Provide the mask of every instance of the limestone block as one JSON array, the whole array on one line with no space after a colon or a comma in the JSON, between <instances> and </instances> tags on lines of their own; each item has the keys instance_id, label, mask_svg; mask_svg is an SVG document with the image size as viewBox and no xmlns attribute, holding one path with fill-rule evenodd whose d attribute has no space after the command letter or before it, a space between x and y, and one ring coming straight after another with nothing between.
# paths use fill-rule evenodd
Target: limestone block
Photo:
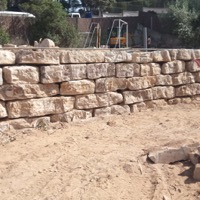
<instances>
[{"instance_id":1,"label":"limestone block","mask_svg":"<svg viewBox=\"0 0 200 200\"><path fill-rule=\"evenodd\" d=\"M132 61L132 57L131 53L129 53L125 51L111 50L113 51L109 51L105 53L105 62L111 63L122 62L130 62Z\"/></svg>"},{"instance_id":2,"label":"limestone block","mask_svg":"<svg viewBox=\"0 0 200 200\"><path fill-rule=\"evenodd\" d=\"M188 61L190 62L186 62L186 70L190 72L195 72L200 71L200 66L198 66L197 62L193 61Z\"/></svg>"},{"instance_id":3,"label":"limestone block","mask_svg":"<svg viewBox=\"0 0 200 200\"><path fill-rule=\"evenodd\" d=\"M15 53L14 53L10 51L4 50L0 50L0 65L10 65L15 64L16 58Z\"/></svg>"},{"instance_id":4,"label":"limestone block","mask_svg":"<svg viewBox=\"0 0 200 200\"><path fill-rule=\"evenodd\" d=\"M85 94L89 94L94 93L95 89L95 86L94 81L86 80L77 80L79 81L75 81L63 82L61 85L60 90L60 94L63 95L72 95Z\"/></svg>"},{"instance_id":5,"label":"limestone block","mask_svg":"<svg viewBox=\"0 0 200 200\"><path fill-rule=\"evenodd\" d=\"M154 76L149 76L147 77L135 77L127 79L127 88L130 90L137 90L149 88L155 85L156 81L156 77Z\"/></svg>"},{"instance_id":6,"label":"limestone block","mask_svg":"<svg viewBox=\"0 0 200 200\"><path fill-rule=\"evenodd\" d=\"M110 92L106 94L108 94L108 99L109 103L108 101L109 105L111 105L118 104L122 102L123 102L123 95L120 93L114 92Z\"/></svg>"},{"instance_id":7,"label":"limestone block","mask_svg":"<svg viewBox=\"0 0 200 200\"><path fill-rule=\"evenodd\" d=\"M153 109L157 108L161 108L168 105L168 104L164 99L160 99L158 100L146 101L145 104L146 102L146 107L149 108L153 108Z\"/></svg>"},{"instance_id":8,"label":"limestone block","mask_svg":"<svg viewBox=\"0 0 200 200\"><path fill-rule=\"evenodd\" d=\"M80 95L76 96L75 107L77 109L88 109L101 107L105 107L109 106L109 100L108 95L107 93L103 93L101 94L96 94Z\"/></svg>"},{"instance_id":9,"label":"limestone block","mask_svg":"<svg viewBox=\"0 0 200 200\"><path fill-rule=\"evenodd\" d=\"M164 74L168 74L179 73L185 71L185 62L183 61L175 60L177 61L173 61L166 63L164 63L161 67L161 72Z\"/></svg>"},{"instance_id":10,"label":"limestone block","mask_svg":"<svg viewBox=\"0 0 200 200\"><path fill-rule=\"evenodd\" d=\"M130 107L127 105L112 105L111 108L111 114L120 115L130 113Z\"/></svg>"},{"instance_id":11,"label":"limestone block","mask_svg":"<svg viewBox=\"0 0 200 200\"><path fill-rule=\"evenodd\" d=\"M55 47L55 43L50 39L46 38L42 40L41 43L38 44L38 47Z\"/></svg>"},{"instance_id":12,"label":"limestone block","mask_svg":"<svg viewBox=\"0 0 200 200\"><path fill-rule=\"evenodd\" d=\"M181 98L181 103L188 104L192 103L192 99L189 97L184 97L186 98Z\"/></svg>"},{"instance_id":13,"label":"limestone block","mask_svg":"<svg viewBox=\"0 0 200 200\"><path fill-rule=\"evenodd\" d=\"M198 150L194 151L193 151L189 153L189 159L193 165L195 165L199 163L200 163L200 156Z\"/></svg>"},{"instance_id":14,"label":"limestone block","mask_svg":"<svg viewBox=\"0 0 200 200\"><path fill-rule=\"evenodd\" d=\"M178 49L170 49L172 50L168 50L170 54L171 59L172 61L177 60Z\"/></svg>"},{"instance_id":15,"label":"limestone block","mask_svg":"<svg viewBox=\"0 0 200 200\"><path fill-rule=\"evenodd\" d=\"M5 104L4 102L0 101L0 118L2 118L7 117L7 113L6 109Z\"/></svg>"},{"instance_id":16,"label":"limestone block","mask_svg":"<svg viewBox=\"0 0 200 200\"><path fill-rule=\"evenodd\" d=\"M123 78L136 76L140 76L140 65L135 63L119 63L117 64L116 65L116 77L121 77Z\"/></svg>"},{"instance_id":17,"label":"limestone block","mask_svg":"<svg viewBox=\"0 0 200 200\"><path fill-rule=\"evenodd\" d=\"M195 81L194 77L191 73L187 72L182 72L184 73L174 74L172 75L172 79L173 85L181 85L185 84L194 83Z\"/></svg>"},{"instance_id":18,"label":"limestone block","mask_svg":"<svg viewBox=\"0 0 200 200\"><path fill-rule=\"evenodd\" d=\"M134 113L137 112L139 112L147 110L147 108L146 103L142 102L141 103L137 103L129 105L130 107L130 111Z\"/></svg>"},{"instance_id":19,"label":"limestone block","mask_svg":"<svg viewBox=\"0 0 200 200\"><path fill-rule=\"evenodd\" d=\"M153 62L153 56L151 52L134 52L132 55L132 62L137 63L149 63Z\"/></svg>"},{"instance_id":20,"label":"limestone block","mask_svg":"<svg viewBox=\"0 0 200 200\"><path fill-rule=\"evenodd\" d=\"M3 85L3 77L2 68L0 68L0 85Z\"/></svg>"},{"instance_id":21,"label":"limestone block","mask_svg":"<svg viewBox=\"0 0 200 200\"><path fill-rule=\"evenodd\" d=\"M87 77L86 74L86 64L71 64L70 66L69 64L71 75L71 80L76 80L85 79Z\"/></svg>"},{"instance_id":22,"label":"limestone block","mask_svg":"<svg viewBox=\"0 0 200 200\"><path fill-rule=\"evenodd\" d=\"M171 75L157 75L156 78L156 85L159 86L167 86L165 85L169 86L167 85L172 85L172 79Z\"/></svg>"},{"instance_id":23,"label":"limestone block","mask_svg":"<svg viewBox=\"0 0 200 200\"><path fill-rule=\"evenodd\" d=\"M103 116L107 116L111 114L111 107L105 107L107 108L103 108L95 109L94 112L94 116L97 117Z\"/></svg>"},{"instance_id":24,"label":"limestone block","mask_svg":"<svg viewBox=\"0 0 200 200\"><path fill-rule=\"evenodd\" d=\"M18 64L42 64L40 65L49 64L58 64L60 63L59 56L59 52L58 52L54 50L39 50L35 51L29 50L20 50L20 51L16 53L16 59Z\"/></svg>"},{"instance_id":25,"label":"limestone block","mask_svg":"<svg viewBox=\"0 0 200 200\"><path fill-rule=\"evenodd\" d=\"M200 59L200 50L198 49L194 49L196 50L192 50L192 59Z\"/></svg>"},{"instance_id":26,"label":"limestone block","mask_svg":"<svg viewBox=\"0 0 200 200\"><path fill-rule=\"evenodd\" d=\"M87 77L90 79L95 79L103 77L106 77L115 76L115 64L113 63L95 63L91 64L87 64L86 68L87 72Z\"/></svg>"},{"instance_id":27,"label":"limestone block","mask_svg":"<svg viewBox=\"0 0 200 200\"><path fill-rule=\"evenodd\" d=\"M153 62L167 62L171 61L171 59L170 54L168 50L163 50L161 51L154 51L153 54Z\"/></svg>"},{"instance_id":28,"label":"limestone block","mask_svg":"<svg viewBox=\"0 0 200 200\"><path fill-rule=\"evenodd\" d=\"M0 99L3 100L8 100L25 99L32 98L45 97L54 96L59 94L59 85L55 84L17 84L15 85L4 85L0 86Z\"/></svg>"},{"instance_id":29,"label":"limestone block","mask_svg":"<svg viewBox=\"0 0 200 200\"><path fill-rule=\"evenodd\" d=\"M191 96L195 95L200 94L200 84L198 83L194 83L192 84L184 85L176 88L175 91L176 96L178 97L187 96Z\"/></svg>"},{"instance_id":30,"label":"limestone block","mask_svg":"<svg viewBox=\"0 0 200 200\"><path fill-rule=\"evenodd\" d=\"M49 97L51 98L46 98L34 99L18 101L11 102L7 102L6 105L8 113L8 117L10 118L29 117L42 116L52 114L57 114L66 112L72 110L74 107L74 100L76 100L72 97Z\"/></svg>"},{"instance_id":31,"label":"limestone block","mask_svg":"<svg viewBox=\"0 0 200 200\"><path fill-rule=\"evenodd\" d=\"M3 72L4 80L8 83L12 84L19 83L38 83L40 79L39 78L39 69L38 67L30 66L9 66L11 67L5 66L7 67L3 67Z\"/></svg>"},{"instance_id":32,"label":"limestone block","mask_svg":"<svg viewBox=\"0 0 200 200\"><path fill-rule=\"evenodd\" d=\"M152 88L153 95L153 99L167 99L174 98L175 96L175 91L174 87L170 86L164 87L159 86L157 87Z\"/></svg>"},{"instance_id":33,"label":"limestone block","mask_svg":"<svg viewBox=\"0 0 200 200\"><path fill-rule=\"evenodd\" d=\"M189 49L179 49L177 54L177 58L178 60L182 60L186 61L187 60L191 60L192 58L192 51Z\"/></svg>"},{"instance_id":34,"label":"limestone block","mask_svg":"<svg viewBox=\"0 0 200 200\"><path fill-rule=\"evenodd\" d=\"M88 111L82 110L73 110L62 114L52 115L51 118L51 122L73 122L78 121L83 119L87 119L92 117L92 110L86 110Z\"/></svg>"},{"instance_id":35,"label":"limestone block","mask_svg":"<svg viewBox=\"0 0 200 200\"><path fill-rule=\"evenodd\" d=\"M161 74L161 68L159 64L157 63L149 63L145 64L141 64L141 76L152 76Z\"/></svg>"},{"instance_id":36,"label":"limestone block","mask_svg":"<svg viewBox=\"0 0 200 200\"><path fill-rule=\"evenodd\" d=\"M169 99L168 102L169 105L172 105L181 103L181 98L175 98L173 99Z\"/></svg>"},{"instance_id":37,"label":"limestone block","mask_svg":"<svg viewBox=\"0 0 200 200\"><path fill-rule=\"evenodd\" d=\"M0 122L0 135L1 135L6 132L10 130L10 126L8 121L4 121Z\"/></svg>"},{"instance_id":38,"label":"limestone block","mask_svg":"<svg viewBox=\"0 0 200 200\"><path fill-rule=\"evenodd\" d=\"M200 164L196 164L195 167L193 174L193 178L196 180L200 181Z\"/></svg>"},{"instance_id":39,"label":"limestone block","mask_svg":"<svg viewBox=\"0 0 200 200\"><path fill-rule=\"evenodd\" d=\"M61 64L76 63L100 63L104 62L104 56L105 52L104 51L96 50L65 50L67 51L62 51L60 55L60 62Z\"/></svg>"},{"instance_id":40,"label":"limestone block","mask_svg":"<svg viewBox=\"0 0 200 200\"><path fill-rule=\"evenodd\" d=\"M132 91L127 91L123 92L124 100L124 104L131 104L141 102L148 100L152 100L153 98L152 89L148 89L144 90Z\"/></svg>"},{"instance_id":41,"label":"limestone block","mask_svg":"<svg viewBox=\"0 0 200 200\"><path fill-rule=\"evenodd\" d=\"M173 163L178 161L187 160L188 158L188 153L186 149L187 148L182 147L178 148L172 148L171 146L171 148L159 150L159 151L150 152L148 156L148 157L152 162L157 163L161 163L166 164Z\"/></svg>"},{"instance_id":42,"label":"limestone block","mask_svg":"<svg viewBox=\"0 0 200 200\"><path fill-rule=\"evenodd\" d=\"M124 78L119 78L112 77L108 78L101 78L96 80L96 92L102 92L113 91L122 90L126 88L127 88L127 80Z\"/></svg>"},{"instance_id":43,"label":"limestone block","mask_svg":"<svg viewBox=\"0 0 200 200\"><path fill-rule=\"evenodd\" d=\"M197 73L193 73L193 74L195 81L195 82L199 83L200 81L200 72L195 72Z\"/></svg>"}]
</instances>

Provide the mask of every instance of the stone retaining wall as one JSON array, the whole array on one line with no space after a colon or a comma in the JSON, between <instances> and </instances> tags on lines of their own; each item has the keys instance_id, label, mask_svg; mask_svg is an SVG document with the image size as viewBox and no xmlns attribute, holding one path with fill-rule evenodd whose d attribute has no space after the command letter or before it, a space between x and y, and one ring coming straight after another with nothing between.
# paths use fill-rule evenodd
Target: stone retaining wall
<instances>
[{"instance_id":1,"label":"stone retaining wall","mask_svg":"<svg viewBox=\"0 0 200 200\"><path fill-rule=\"evenodd\" d=\"M200 91L200 68L196 63L195 59L200 59L200 50L188 50L184 49L176 50L168 50L149 52L137 52L129 53L125 51L109 50L62 50L14 50L10 51L6 50L0 50L0 130L3 131L13 127L14 129L36 127L39 123L57 122L55 121L68 122L98 116L102 116L110 114L119 114L140 111L144 109L167 105L198 98Z\"/></svg>"}]
</instances>

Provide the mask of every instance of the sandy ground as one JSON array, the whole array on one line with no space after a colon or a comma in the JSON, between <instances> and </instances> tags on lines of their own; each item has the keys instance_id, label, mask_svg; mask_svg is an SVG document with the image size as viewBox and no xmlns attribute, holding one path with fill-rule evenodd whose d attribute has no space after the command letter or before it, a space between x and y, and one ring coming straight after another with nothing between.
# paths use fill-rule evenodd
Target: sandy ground
<instances>
[{"instance_id":1,"label":"sandy ground","mask_svg":"<svg viewBox=\"0 0 200 200\"><path fill-rule=\"evenodd\" d=\"M193 167L188 161L171 164L151 164L146 161L146 156L149 151L153 149L157 149L167 146L177 146L185 144L192 144L196 142L200 142L200 105L194 105L180 104L182 105L171 106L158 110L141 112L134 114L119 116L111 116L103 118L95 118L85 121L67 124L55 124L53 127L42 130L22 131L18 131L14 141L0 146L1 157L0 162L0 199L3 200L196 200L200 199L200 183L192 179L192 173Z\"/></svg>"}]
</instances>

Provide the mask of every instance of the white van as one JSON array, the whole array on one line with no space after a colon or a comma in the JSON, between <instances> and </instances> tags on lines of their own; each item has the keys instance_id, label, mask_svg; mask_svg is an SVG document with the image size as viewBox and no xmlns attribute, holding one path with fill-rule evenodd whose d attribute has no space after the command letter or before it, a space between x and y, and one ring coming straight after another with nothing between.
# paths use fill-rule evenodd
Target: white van
<instances>
[{"instance_id":1,"label":"white van","mask_svg":"<svg viewBox=\"0 0 200 200\"><path fill-rule=\"evenodd\" d=\"M68 15L72 18L81 18L80 13L69 13Z\"/></svg>"}]
</instances>

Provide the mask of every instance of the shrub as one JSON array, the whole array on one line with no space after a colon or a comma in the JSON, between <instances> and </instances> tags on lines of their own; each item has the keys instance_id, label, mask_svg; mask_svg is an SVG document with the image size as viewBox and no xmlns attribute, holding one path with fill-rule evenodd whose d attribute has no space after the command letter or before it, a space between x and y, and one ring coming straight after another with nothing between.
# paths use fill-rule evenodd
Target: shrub
<instances>
[{"instance_id":1,"label":"shrub","mask_svg":"<svg viewBox=\"0 0 200 200\"><path fill-rule=\"evenodd\" d=\"M8 33L2 28L0 26L0 44L3 45L10 42L10 37Z\"/></svg>"}]
</instances>

